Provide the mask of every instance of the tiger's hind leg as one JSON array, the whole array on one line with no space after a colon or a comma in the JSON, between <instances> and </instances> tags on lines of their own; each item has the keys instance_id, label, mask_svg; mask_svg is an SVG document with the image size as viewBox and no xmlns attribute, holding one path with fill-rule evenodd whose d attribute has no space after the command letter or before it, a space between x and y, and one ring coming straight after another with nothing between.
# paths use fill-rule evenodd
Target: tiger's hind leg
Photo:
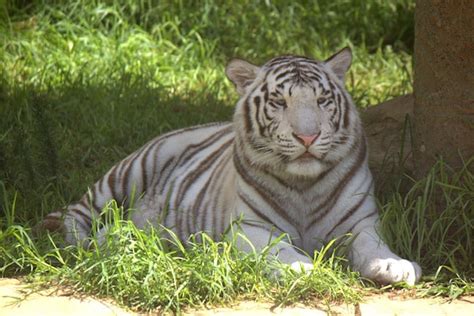
<instances>
[{"instance_id":1,"label":"tiger's hind leg","mask_svg":"<svg viewBox=\"0 0 474 316\"><path fill-rule=\"evenodd\" d=\"M63 212L59 211L55 211L50 213L41 221L34 226L33 225L32 232L33 236L38 237L42 235L47 232L60 234L64 236L66 232L66 228L64 224L63 216Z\"/></svg>"},{"instance_id":2,"label":"tiger's hind leg","mask_svg":"<svg viewBox=\"0 0 474 316\"><path fill-rule=\"evenodd\" d=\"M33 232L38 234L44 231L63 233L65 232L65 228L63 219L61 217L63 216L61 211L54 211L46 216L42 221L33 228Z\"/></svg>"},{"instance_id":3,"label":"tiger's hind leg","mask_svg":"<svg viewBox=\"0 0 474 316\"><path fill-rule=\"evenodd\" d=\"M61 211L61 210L52 212L45 216L45 218L33 228L33 233L35 236L39 236L47 232L52 233L56 233L62 236L65 245L74 245L81 244L86 248L88 245L88 240L90 236L93 221L90 210L86 210L84 206L75 204L68 205L67 210Z\"/></svg>"}]
</instances>

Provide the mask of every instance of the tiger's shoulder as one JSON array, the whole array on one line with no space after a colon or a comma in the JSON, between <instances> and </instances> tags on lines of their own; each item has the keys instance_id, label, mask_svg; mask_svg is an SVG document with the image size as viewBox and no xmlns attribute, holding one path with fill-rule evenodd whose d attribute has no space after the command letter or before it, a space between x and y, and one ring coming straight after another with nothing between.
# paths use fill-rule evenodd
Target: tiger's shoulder
<instances>
[{"instance_id":1,"label":"tiger's shoulder","mask_svg":"<svg viewBox=\"0 0 474 316\"><path fill-rule=\"evenodd\" d=\"M232 122L214 122L210 123L202 124L171 131L153 138L141 148L145 148L159 144L163 146L167 147L171 150L179 152L184 147L200 143L210 142L213 140L217 141L220 138L224 136L233 137L234 133L234 128Z\"/></svg>"}]
</instances>

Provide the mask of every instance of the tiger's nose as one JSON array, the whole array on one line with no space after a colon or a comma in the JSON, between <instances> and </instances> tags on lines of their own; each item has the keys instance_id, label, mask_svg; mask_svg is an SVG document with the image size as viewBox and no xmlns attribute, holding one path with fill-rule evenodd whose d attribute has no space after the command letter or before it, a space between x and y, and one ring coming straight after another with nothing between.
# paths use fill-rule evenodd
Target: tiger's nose
<instances>
[{"instance_id":1,"label":"tiger's nose","mask_svg":"<svg viewBox=\"0 0 474 316\"><path fill-rule=\"evenodd\" d=\"M319 136L321 133L320 131L319 133L311 135L304 135L300 134L292 133L293 135L297 140L299 142L305 146L306 147L308 147L315 142L315 141Z\"/></svg>"}]
</instances>

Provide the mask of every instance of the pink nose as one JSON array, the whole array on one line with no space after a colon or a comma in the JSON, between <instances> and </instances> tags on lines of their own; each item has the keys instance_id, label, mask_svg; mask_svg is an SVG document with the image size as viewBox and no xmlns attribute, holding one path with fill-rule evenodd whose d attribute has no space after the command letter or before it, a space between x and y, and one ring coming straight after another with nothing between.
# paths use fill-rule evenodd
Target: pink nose
<instances>
[{"instance_id":1,"label":"pink nose","mask_svg":"<svg viewBox=\"0 0 474 316\"><path fill-rule=\"evenodd\" d=\"M320 134L320 133L315 134L311 135L300 135L293 133L293 136L301 143L306 147L308 147L317 139Z\"/></svg>"}]
</instances>

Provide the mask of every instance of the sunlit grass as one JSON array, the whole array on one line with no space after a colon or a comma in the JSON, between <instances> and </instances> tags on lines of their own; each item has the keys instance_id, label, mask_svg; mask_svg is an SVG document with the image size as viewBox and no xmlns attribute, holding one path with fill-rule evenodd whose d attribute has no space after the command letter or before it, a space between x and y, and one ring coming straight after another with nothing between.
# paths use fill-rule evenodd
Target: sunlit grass
<instances>
[{"instance_id":1,"label":"sunlit grass","mask_svg":"<svg viewBox=\"0 0 474 316\"><path fill-rule=\"evenodd\" d=\"M192 235L186 244L182 243L171 230L161 227L145 231L137 229L132 223L121 219L122 210L114 203L109 203L104 210L114 219L101 243L95 237L91 237L89 250L81 247L70 246L63 248L57 246L58 239L47 235L39 239L32 239L27 227L12 225L0 232L0 274L7 275L29 273L31 278L64 286L79 292L114 298L117 302L142 311L159 309L177 311L184 307L224 304L243 298L271 301L277 305L285 305L296 301L311 300L313 304L327 304L337 302L355 302L360 300L362 293L357 274L349 271L342 260L334 255L325 255L330 246L315 254L313 271L308 274L297 274L266 255L274 244L259 252L244 253L236 249L235 239L229 238L223 241L215 241L205 234ZM284 272L276 274L278 269Z\"/></svg>"},{"instance_id":2,"label":"sunlit grass","mask_svg":"<svg viewBox=\"0 0 474 316\"><path fill-rule=\"evenodd\" d=\"M373 0L350 2L321 1L312 5L292 4L269 4L246 1L218 6L209 0L198 5L176 2L140 1L138 5L133 1L110 1L106 3L99 1L47 1L48 5L32 5L27 15L22 11L14 13L1 33L3 68L8 82L42 88L82 84L102 84L126 77L146 77L152 86L158 86L171 92L210 89L218 92L218 98L232 104L235 98L223 71L225 63L236 55L259 64L280 54L290 53L325 58L344 45L353 45L356 58L349 87L360 105L365 106L411 90L409 75L410 56L405 53L411 42L409 32L413 2L400 0L393 4ZM405 22L404 27L386 25ZM391 52L394 46L399 53ZM401 44L405 50L397 49Z\"/></svg>"}]
</instances>

